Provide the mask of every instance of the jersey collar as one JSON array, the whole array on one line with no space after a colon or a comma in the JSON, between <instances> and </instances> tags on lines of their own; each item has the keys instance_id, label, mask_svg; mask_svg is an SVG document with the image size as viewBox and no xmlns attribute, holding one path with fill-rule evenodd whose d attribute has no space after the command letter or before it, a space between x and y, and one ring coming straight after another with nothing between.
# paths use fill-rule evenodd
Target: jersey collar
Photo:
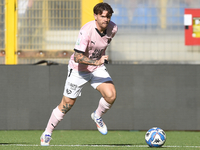
<instances>
[{"instance_id":1,"label":"jersey collar","mask_svg":"<svg viewBox=\"0 0 200 150\"><path fill-rule=\"evenodd\" d=\"M98 33L101 37L105 36L107 32L107 29L103 31L105 32L101 33L97 28L95 28Z\"/></svg>"},{"instance_id":2,"label":"jersey collar","mask_svg":"<svg viewBox=\"0 0 200 150\"><path fill-rule=\"evenodd\" d=\"M96 21L94 21L95 27L95 29L101 37L105 36L107 33L107 29L103 31L105 32L102 33L98 30L96 25Z\"/></svg>"}]
</instances>

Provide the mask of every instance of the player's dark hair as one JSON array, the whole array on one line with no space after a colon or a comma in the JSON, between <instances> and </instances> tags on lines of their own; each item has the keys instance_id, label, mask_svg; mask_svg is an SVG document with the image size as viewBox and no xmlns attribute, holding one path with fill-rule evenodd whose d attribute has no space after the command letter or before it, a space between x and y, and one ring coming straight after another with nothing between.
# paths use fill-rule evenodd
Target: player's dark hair
<instances>
[{"instance_id":1,"label":"player's dark hair","mask_svg":"<svg viewBox=\"0 0 200 150\"><path fill-rule=\"evenodd\" d=\"M111 15L112 15L113 11L114 12L111 6L107 3L101 2L103 3L98 3L93 9L94 14L98 15L99 13L100 15L104 12L102 11L108 11L108 14Z\"/></svg>"}]
</instances>

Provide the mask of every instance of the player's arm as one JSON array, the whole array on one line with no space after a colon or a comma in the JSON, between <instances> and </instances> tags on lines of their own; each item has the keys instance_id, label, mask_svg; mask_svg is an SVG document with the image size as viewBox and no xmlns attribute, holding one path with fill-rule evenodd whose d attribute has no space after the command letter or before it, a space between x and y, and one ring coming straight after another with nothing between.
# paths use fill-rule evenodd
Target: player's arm
<instances>
[{"instance_id":1,"label":"player's arm","mask_svg":"<svg viewBox=\"0 0 200 150\"><path fill-rule=\"evenodd\" d=\"M86 64L87 65L91 65L98 66L103 64L105 59L106 61L108 58L108 56L106 55L102 56L101 59L97 60L93 60L89 58L84 55L84 52L83 52L76 50L75 49L74 57L74 61L77 63Z\"/></svg>"}]
</instances>

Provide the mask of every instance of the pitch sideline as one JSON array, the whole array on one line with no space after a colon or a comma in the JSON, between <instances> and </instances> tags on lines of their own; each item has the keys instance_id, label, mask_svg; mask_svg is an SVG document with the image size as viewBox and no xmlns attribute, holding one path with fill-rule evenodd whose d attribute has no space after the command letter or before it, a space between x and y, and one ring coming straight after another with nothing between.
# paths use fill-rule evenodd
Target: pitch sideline
<instances>
[{"instance_id":1,"label":"pitch sideline","mask_svg":"<svg viewBox=\"0 0 200 150\"><path fill-rule=\"evenodd\" d=\"M123 144L125 145L121 144L123 145L108 145L110 144L106 145L94 145L96 144L89 145L85 144L87 145L82 144L84 145L50 145L50 147L149 147L146 145L129 145ZM42 145L36 145L20 144L0 144L0 146L19 146L30 147L28 146L33 147L38 147ZM166 145L168 146L163 146L164 149L165 147L168 148L172 147L177 148L175 147L180 148L200 148L200 146L172 146L168 145L170 146Z\"/></svg>"}]
</instances>

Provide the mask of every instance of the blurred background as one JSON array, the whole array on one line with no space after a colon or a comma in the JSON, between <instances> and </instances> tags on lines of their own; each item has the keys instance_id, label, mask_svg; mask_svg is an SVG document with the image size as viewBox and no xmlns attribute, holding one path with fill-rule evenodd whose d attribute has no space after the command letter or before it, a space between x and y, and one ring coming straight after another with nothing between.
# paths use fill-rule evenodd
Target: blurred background
<instances>
[{"instance_id":1,"label":"blurred background","mask_svg":"<svg viewBox=\"0 0 200 150\"><path fill-rule=\"evenodd\" d=\"M200 8L200 0L103 0L112 6L114 10L114 13L111 20L118 24L119 30L116 36L111 43L107 50L110 59L110 63L117 64L167 64L180 64L200 64L200 46L197 45L185 46L184 23L184 12L185 8ZM68 59L73 50L79 30L84 23L84 17L93 13L85 11L86 8L82 5L89 5L90 0L17 0L13 0L16 4L16 10L14 10L14 14L10 16L10 11L6 13L10 5L5 2L9 0L0 0L0 64L30 64L35 63L41 60L49 60L64 64L68 64ZM14 22L9 22L10 18L14 18ZM12 41L9 36L14 37ZM9 27L12 23L14 27Z\"/></svg>"}]
</instances>

